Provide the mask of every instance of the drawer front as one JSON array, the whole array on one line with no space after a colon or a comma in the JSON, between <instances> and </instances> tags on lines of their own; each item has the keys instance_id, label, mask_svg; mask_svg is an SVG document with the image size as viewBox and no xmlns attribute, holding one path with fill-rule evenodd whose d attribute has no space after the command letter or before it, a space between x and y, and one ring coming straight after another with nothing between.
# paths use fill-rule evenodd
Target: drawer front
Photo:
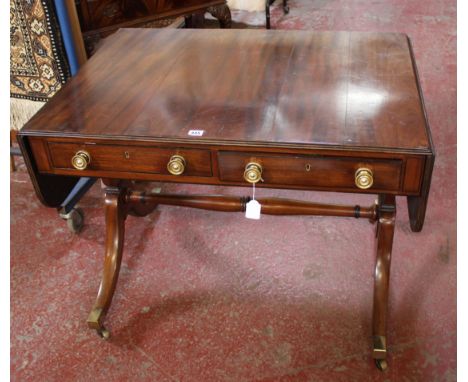
<instances>
[{"instance_id":1,"label":"drawer front","mask_svg":"<svg viewBox=\"0 0 468 382\"><path fill-rule=\"evenodd\" d=\"M83 171L75 170L72 164L72 159L78 151L83 150L90 154L91 159L85 171L87 173L94 171L144 173L170 175L168 170L167 165L171 157L176 154L182 156L185 160L185 169L183 173L184 176L195 176L208 177L212 176L211 159L211 155L209 150L190 149L182 148L164 148L160 147L112 145L94 144L81 144L48 142L48 147L51 164L54 169L60 169L73 170L79 173Z\"/></svg>"},{"instance_id":2,"label":"drawer front","mask_svg":"<svg viewBox=\"0 0 468 382\"><path fill-rule=\"evenodd\" d=\"M344 191L363 191L355 185L355 175L357 170L361 168L367 168L371 170L373 175L373 184L367 191L373 192L378 191L389 191L396 192L400 190L402 160L390 159L345 158L317 156L282 156L264 155L256 153L241 153L219 152L218 159L220 180L238 183L246 183L243 177L246 164L250 162L258 162L262 168L263 185L292 186L302 187L342 189Z\"/></svg>"}]
</instances>

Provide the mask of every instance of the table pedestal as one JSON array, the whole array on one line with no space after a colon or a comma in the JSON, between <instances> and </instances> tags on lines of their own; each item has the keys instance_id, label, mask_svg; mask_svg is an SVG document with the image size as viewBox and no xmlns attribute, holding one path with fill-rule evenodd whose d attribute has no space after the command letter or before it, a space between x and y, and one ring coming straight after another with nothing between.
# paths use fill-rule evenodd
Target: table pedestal
<instances>
[{"instance_id":1,"label":"table pedestal","mask_svg":"<svg viewBox=\"0 0 468 382\"><path fill-rule=\"evenodd\" d=\"M209 210L228 212L244 212L251 197L236 197L209 195L182 195L149 193L134 190L134 183L127 181L104 180L106 186L105 193L106 236L106 245L102 278L96 300L87 321L90 328L95 329L101 337L108 338L110 334L103 324L105 316L110 306L117 282L123 253L125 222L127 215L144 216L152 212L160 204L181 206ZM388 294L389 290L389 276L396 212L395 195L380 195L375 205L368 207L335 205L320 204L295 200L275 198L257 198L258 202L262 205L262 214L279 215L311 215L365 218L373 223L377 223L376 232L377 243L374 283L373 324L373 356L378 367L382 370L386 368L387 343L386 339Z\"/></svg>"}]
</instances>

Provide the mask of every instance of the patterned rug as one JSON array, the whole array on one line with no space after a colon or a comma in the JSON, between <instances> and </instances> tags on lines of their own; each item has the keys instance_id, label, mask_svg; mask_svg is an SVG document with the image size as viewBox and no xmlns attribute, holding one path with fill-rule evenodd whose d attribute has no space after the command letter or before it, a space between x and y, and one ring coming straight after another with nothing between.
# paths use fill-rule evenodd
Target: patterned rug
<instances>
[{"instance_id":1,"label":"patterned rug","mask_svg":"<svg viewBox=\"0 0 468 382\"><path fill-rule=\"evenodd\" d=\"M17 130L59 90L69 77L70 73L52 0L10 0L10 64L11 128Z\"/></svg>"}]
</instances>

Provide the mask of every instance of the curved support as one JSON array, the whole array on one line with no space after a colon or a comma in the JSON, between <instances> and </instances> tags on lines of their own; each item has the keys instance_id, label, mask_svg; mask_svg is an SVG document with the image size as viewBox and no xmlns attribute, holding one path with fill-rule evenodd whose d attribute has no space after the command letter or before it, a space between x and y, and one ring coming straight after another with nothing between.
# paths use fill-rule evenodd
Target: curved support
<instances>
[{"instance_id":1,"label":"curved support","mask_svg":"<svg viewBox=\"0 0 468 382\"><path fill-rule=\"evenodd\" d=\"M373 358L377 360L385 360L387 353L386 335L387 323L387 313L391 256L394 232L396 212L395 196L391 195L379 195L378 208L377 235L377 249L375 270L373 312Z\"/></svg>"},{"instance_id":2,"label":"curved support","mask_svg":"<svg viewBox=\"0 0 468 382\"><path fill-rule=\"evenodd\" d=\"M112 300L118 278L123 251L124 237L125 219L127 214L126 207L126 188L107 188L105 198L106 234L106 243L104 263L102 278L95 303L88 317L87 322L89 327L97 330L102 337L107 338L109 333L104 327L102 323Z\"/></svg>"},{"instance_id":3,"label":"curved support","mask_svg":"<svg viewBox=\"0 0 468 382\"><path fill-rule=\"evenodd\" d=\"M220 27L220 28L225 29L230 29L232 25L231 13L229 8L227 4L221 4L223 5L213 6L208 8L207 11L209 13L219 21Z\"/></svg>"}]
</instances>

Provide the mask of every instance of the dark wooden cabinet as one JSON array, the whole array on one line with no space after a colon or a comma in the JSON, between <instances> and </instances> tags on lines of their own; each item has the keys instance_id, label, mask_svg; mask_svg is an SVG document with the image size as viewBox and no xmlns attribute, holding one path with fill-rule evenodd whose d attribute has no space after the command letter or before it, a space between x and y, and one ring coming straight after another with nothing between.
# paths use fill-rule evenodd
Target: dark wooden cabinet
<instances>
[{"instance_id":1,"label":"dark wooden cabinet","mask_svg":"<svg viewBox=\"0 0 468 382\"><path fill-rule=\"evenodd\" d=\"M82 33L88 55L93 54L96 43L102 38L123 27L163 27L171 24L178 16L186 16L188 23L192 27L191 17L195 14L201 14L208 12L218 19L222 28L228 28L231 24L231 15L225 0L77 0L76 5Z\"/></svg>"}]
</instances>

